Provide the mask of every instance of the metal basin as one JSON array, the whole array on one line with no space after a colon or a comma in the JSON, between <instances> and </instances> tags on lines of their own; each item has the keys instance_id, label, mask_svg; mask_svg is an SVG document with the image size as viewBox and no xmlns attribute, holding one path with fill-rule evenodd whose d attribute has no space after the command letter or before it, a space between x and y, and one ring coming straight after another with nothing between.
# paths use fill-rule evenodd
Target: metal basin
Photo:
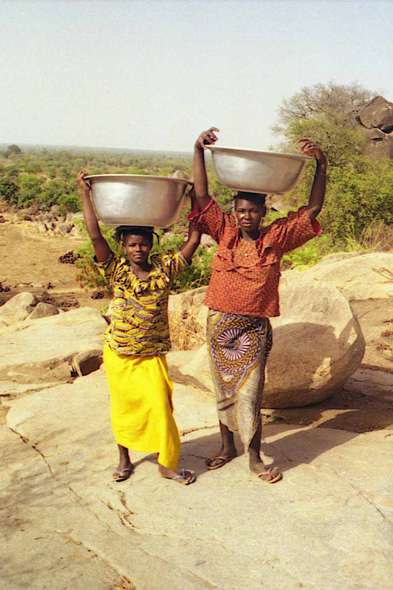
<instances>
[{"instance_id":1,"label":"metal basin","mask_svg":"<svg viewBox=\"0 0 393 590\"><path fill-rule=\"evenodd\" d=\"M85 178L90 182L93 201L98 217L108 226L130 225L141 226L150 226L158 228L164 228L176 223L186 198L185 194L187 187L193 185L188 181L181 179L166 177L135 175L106 174L89 176Z\"/></svg>"},{"instance_id":2,"label":"metal basin","mask_svg":"<svg viewBox=\"0 0 393 590\"><path fill-rule=\"evenodd\" d=\"M227 188L249 192L273 194L282 194L291 190L300 179L304 168L307 161L314 159L304 155L257 151L239 148L212 146L207 146L212 152L214 166L217 177Z\"/></svg>"}]
</instances>

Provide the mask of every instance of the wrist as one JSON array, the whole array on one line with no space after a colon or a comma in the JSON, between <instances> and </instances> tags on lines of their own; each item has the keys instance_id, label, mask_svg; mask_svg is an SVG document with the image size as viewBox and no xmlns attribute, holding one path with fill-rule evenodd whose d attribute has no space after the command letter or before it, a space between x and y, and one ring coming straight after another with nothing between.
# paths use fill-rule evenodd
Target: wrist
<instances>
[{"instance_id":1,"label":"wrist","mask_svg":"<svg viewBox=\"0 0 393 590\"><path fill-rule=\"evenodd\" d=\"M321 163L322 162L318 161L317 166L315 172L315 176L326 176L327 168L327 166L326 161Z\"/></svg>"},{"instance_id":2,"label":"wrist","mask_svg":"<svg viewBox=\"0 0 393 590\"><path fill-rule=\"evenodd\" d=\"M322 154L321 158L317 159L317 170L323 168L325 168L326 170L327 164L327 160L325 156L323 155Z\"/></svg>"}]
</instances>

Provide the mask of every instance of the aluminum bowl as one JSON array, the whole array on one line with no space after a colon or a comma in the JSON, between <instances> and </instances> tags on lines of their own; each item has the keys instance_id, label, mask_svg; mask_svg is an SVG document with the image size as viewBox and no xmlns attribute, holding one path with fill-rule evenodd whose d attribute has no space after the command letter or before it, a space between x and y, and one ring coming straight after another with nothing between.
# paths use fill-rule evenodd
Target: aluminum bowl
<instances>
[{"instance_id":1,"label":"aluminum bowl","mask_svg":"<svg viewBox=\"0 0 393 590\"><path fill-rule=\"evenodd\" d=\"M300 179L306 162L314 159L308 156L297 154L288 154L250 150L246 149L214 146L207 146L212 152L214 166L217 177L227 188L249 192L272 194L282 194L291 190Z\"/></svg>"},{"instance_id":2,"label":"aluminum bowl","mask_svg":"<svg viewBox=\"0 0 393 590\"><path fill-rule=\"evenodd\" d=\"M168 177L138 175L105 174L86 177L90 184L94 207L99 218L108 226L130 225L141 226L150 226L158 228L165 228L175 223L186 200L185 191L192 183L186 180Z\"/></svg>"}]
</instances>

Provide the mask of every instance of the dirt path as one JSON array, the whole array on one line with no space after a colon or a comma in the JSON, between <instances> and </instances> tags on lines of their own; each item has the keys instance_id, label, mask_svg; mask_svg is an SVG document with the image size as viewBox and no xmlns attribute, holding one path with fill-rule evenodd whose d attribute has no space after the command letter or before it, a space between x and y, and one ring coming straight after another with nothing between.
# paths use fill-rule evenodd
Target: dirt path
<instances>
[{"instance_id":1,"label":"dirt path","mask_svg":"<svg viewBox=\"0 0 393 590\"><path fill-rule=\"evenodd\" d=\"M91 293L86 293L79 285L76 279L78 268L72 264L62 264L58 262L59 257L69 251L75 249L83 243L83 239L69 236L45 236L34 232L32 223L26 222L7 222L0 224L0 253L1 261L0 280L3 286L10 287L10 292L0 292L0 305L16 294L25 291L32 292L45 301L49 300L64 309L80 306L88 306L100 309L109 302L109 298L97 300L91 299Z\"/></svg>"}]
</instances>

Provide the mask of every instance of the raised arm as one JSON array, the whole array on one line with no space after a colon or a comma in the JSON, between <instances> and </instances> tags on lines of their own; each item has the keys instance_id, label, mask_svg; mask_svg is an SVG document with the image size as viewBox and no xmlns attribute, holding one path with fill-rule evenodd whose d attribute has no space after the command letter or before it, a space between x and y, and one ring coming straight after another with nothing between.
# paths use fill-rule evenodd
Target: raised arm
<instances>
[{"instance_id":1,"label":"raised arm","mask_svg":"<svg viewBox=\"0 0 393 590\"><path fill-rule=\"evenodd\" d=\"M188 236L187 241L183 244L180 250L187 262L190 263L193 255L200 244L202 233L202 231L198 230L195 225L194 226L191 221L189 225ZM195 188L193 187L189 194L191 198L192 209L195 202Z\"/></svg>"},{"instance_id":2,"label":"raised arm","mask_svg":"<svg viewBox=\"0 0 393 590\"><path fill-rule=\"evenodd\" d=\"M92 204L90 194L90 189L85 179L87 175L87 171L80 171L77 176L77 183L81 193L83 215L86 228L92 241L96 256L98 262L103 262L107 260L111 251L107 242L101 233L99 225Z\"/></svg>"},{"instance_id":3,"label":"raised arm","mask_svg":"<svg viewBox=\"0 0 393 590\"><path fill-rule=\"evenodd\" d=\"M317 164L307 210L311 220L315 220L322 208L325 196L327 165L327 160L318 143L306 139L302 139L298 141L303 144L303 145L300 151L304 154L316 158Z\"/></svg>"},{"instance_id":4,"label":"raised arm","mask_svg":"<svg viewBox=\"0 0 393 590\"><path fill-rule=\"evenodd\" d=\"M183 244L180 250L182 254L189 264L190 264L192 257L199 246L201 238L202 232L200 231L190 222L189 226L188 237L187 241Z\"/></svg>"},{"instance_id":5,"label":"raised arm","mask_svg":"<svg viewBox=\"0 0 393 590\"><path fill-rule=\"evenodd\" d=\"M208 181L205 163L205 153L204 153L206 145L213 145L218 139L215 133L220 130L212 126L210 129L201 133L196 142L194 148L194 182L195 196L197 200L200 211L206 208L210 201L210 197L208 193Z\"/></svg>"}]
</instances>

